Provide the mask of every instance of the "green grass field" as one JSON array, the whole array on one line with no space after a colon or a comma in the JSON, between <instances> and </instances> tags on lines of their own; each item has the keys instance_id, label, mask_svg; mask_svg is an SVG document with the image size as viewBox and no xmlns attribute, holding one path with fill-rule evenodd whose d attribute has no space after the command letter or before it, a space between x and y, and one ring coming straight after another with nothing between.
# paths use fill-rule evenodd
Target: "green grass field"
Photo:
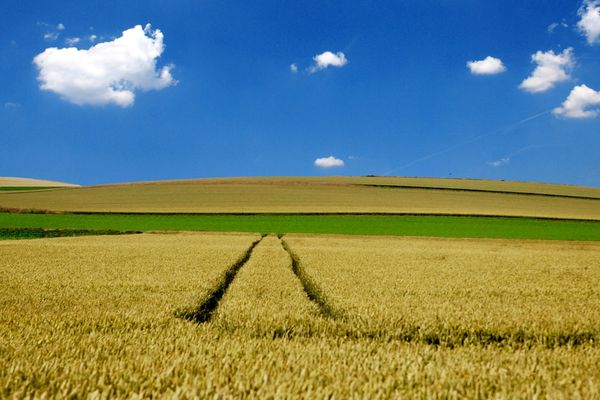
<instances>
[{"instance_id":1,"label":"green grass field","mask_svg":"<svg viewBox=\"0 0 600 400\"><path fill-rule=\"evenodd\" d=\"M583 240L600 240L600 222L590 221L551 220L527 218L438 216L390 215L264 215L171 215L117 214L34 214L0 213L0 228L27 228L144 231L177 230L204 231L303 233L334 234L451 237L526 239Z\"/></svg>"}]
</instances>

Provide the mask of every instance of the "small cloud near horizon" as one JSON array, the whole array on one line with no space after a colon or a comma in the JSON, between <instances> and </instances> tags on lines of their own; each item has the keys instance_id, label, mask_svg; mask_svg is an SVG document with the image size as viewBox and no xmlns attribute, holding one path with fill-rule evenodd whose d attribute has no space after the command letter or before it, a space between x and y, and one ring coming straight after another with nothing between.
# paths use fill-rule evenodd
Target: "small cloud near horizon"
<instances>
[{"instance_id":1,"label":"small cloud near horizon","mask_svg":"<svg viewBox=\"0 0 600 400\"><path fill-rule=\"evenodd\" d=\"M322 168L327 168L342 167L345 165L344 161L333 156L329 156L329 157L318 158L314 161L314 165L317 167Z\"/></svg>"},{"instance_id":2,"label":"small cloud near horizon","mask_svg":"<svg viewBox=\"0 0 600 400\"><path fill-rule=\"evenodd\" d=\"M489 165L497 168L503 166L507 164L511 161L510 157L505 157L488 163Z\"/></svg>"},{"instance_id":3,"label":"small cloud near horizon","mask_svg":"<svg viewBox=\"0 0 600 400\"><path fill-rule=\"evenodd\" d=\"M296 63L292 63L290 66L290 70L292 73L296 73L298 72L298 68Z\"/></svg>"},{"instance_id":4,"label":"small cloud near horizon","mask_svg":"<svg viewBox=\"0 0 600 400\"><path fill-rule=\"evenodd\" d=\"M471 74L478 75L493 75L501 73L507 70L501 59L490 56L487 56L485 59L477 61L471 61L467 62L467 66L470 70Z\"/></svg>"},{"instance_id":5,"label":"small cloud near horizon","mask_svg":"<svg viewBox=\"0 0 600 400\"><path fill-rule=\"evenodd\" d=\"M547 147L546 145L541 145L534 144L528 145L520 148L501 158L487 163L489 165L496 168L501 167L510 163L514 157L523 153L542 148Z\"/></svg>"}]
</instances>

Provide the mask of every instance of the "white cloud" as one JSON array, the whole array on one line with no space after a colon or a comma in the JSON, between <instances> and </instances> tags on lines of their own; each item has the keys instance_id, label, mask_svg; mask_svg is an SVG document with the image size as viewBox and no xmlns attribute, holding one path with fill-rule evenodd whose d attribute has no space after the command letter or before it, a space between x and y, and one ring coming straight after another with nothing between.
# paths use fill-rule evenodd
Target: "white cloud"
<instances>
[{"instance_id":1,"label":"white cloud","mask_svg":"<svg viewBox=\"0 0 600 400\"><path fill-rule=\"evenodd\" d=\"M15 102L5 102L4 104L4 108L7 109L11 109L20 107L20 104Z\"/></svg>"},{"instance_id":2,"label":"white cloud","mask_svg":"<svg viewBox=\"0 0 600 400\"><path fill-rule=\"evenodd\" d=\"M554 33L555 30L560 27L564 28L568 28L569 26L568 24L563 21L564 22L557 23L559 22L555 22L551 24L547 27L547 32L550 34Z\"/></svg>"},{"instance_id":3,"label":"white cloud","mask_svg":"<svg viewBox=\"0 0 600 400\"><path fill-rule=\"evenodd\" d=\"M588 44L592 45L600 42L600 0L584 0L578 11L578 14L581 18L577 25L578 28L581 33L586 36Z\"/></svg>"},{"instance_id":4,"label":"white cloud","mask_svg":"<svg viewBox=\"0 0 600 400\"><path fill-rule=\"evenodd\" d=\"M494 167L500 167L510 163L510 157L506 157L493 161L489 162L488 164Z\"/></svg>"},{"instance_id":5,"label":"white cloud","mask_svg":"<svg viewBox=\"0 0 600 400\"><path fill-rule=\"evenodd\" d=\"M595 118L600 112L600 107L589 109L594 106L600 106L600 92L594 90L585 85L580 85L573 88L566 100L562 104L561 106L554 109L553 114L558 117L583 119L586 118Z\"/></svg>"},{"instance_id":6,"label":"white cloud","mask_svg":"<svg viewBox=\"0 0 600 400\"><path fill-rule=\"evenodd\" d=\"M536 62L537 66L531 76L524 80L519 87L522 89L531 93L537 93L546 91L552 88L558 83L568 81L571 77L566 71L574 66L573 48L567 48L562 53L556 54L552 51L544 52L539 51L532 55L532 62Z\"/></svg>"},{"instance_id":7,"label":"white cloud","mask_svg":"<svg viewBox=\"0 0 600 400\"><path fill-rule=\"evenodd\" d=\"M152 31L149 23L143 30L140 24L123 32L122 36L112 41L99 43L88 49L66 48L49 48L35 57L33 61L39 71L38 79L42 90L54 92L66 100L79 105L102 105L112 103L125 107L132 105L135 97L134 90L159 90L177 83L170 74L171 66L165 66L158 72L156 68L156 60L164 52L163 35L159 29Z\"/></svg>"},{"instance_id":8,"label":"white cloud","mask_svg":"<svg viewBox=\"0 0 600 400\"><path fill-rule=\"evenodd\" d=\"M58 39L62 31L66 30L65 29L65 25L61 23L60 23L56 25L51 25L47 23L43 22L38 22L36 25L41 26L46 28L46 31L43 36L44 40L50 41L54 41Z\"/></svg>"},{"instance_id":9,"label":"white cloud","mask_svg":"<svg viewBox=\"0 0 600 400\"><path fill-rule=\"evenodd\" d=\"M336 158L332 156L328 156L330 157L318 158L314 161L314 165L320 168L344 167L344 161L340 159Z\"/></svg>"},{"instance_id":10,"label":"white cloud","mask_svg":"<svg viewBox=\"0 0 600 400\"><path fill-rule=\"evenodd\" d=\"M88 35L88 40L91 42L95 42L97 38L97 35L93 34L89 36Z\"/></svg>"},{"instance_id":11,"label":"white cloud","mask_svg":"<svg viewBox=\"0 0 600 400\"><path fill-rule=\"evenodd\" d=\"M340 68L347 64L347 60L343 52L334 53L330 51L326 51L322 53L313 57L315 64L309 68L309 72L313 73L327 68L331 66Z\"/></svg>"},{"instance_id":12,"label":"white cloud","mask_svg":"<svg viewBox=\"0 0 600 400\"><path fill-rule=\"evenodd\" d=\"M290 66L290 70L292 73L296 73L298 72L298 68L296 64L294 63L293 62Z\"/></svg>"},{"instance_id":13,"label":"white cloud","mask_svg":"<svg viewBox=\"0 0 600 400\"><path fill-rule=\"evenodd\" d=\"M80 38L76 37L72 37L74 38L66 38L65 41L68 45L72 46L80 42Z\"/></svg>"},{"instance_id":14,"label":"white cloud","mask_svg":"<svg viewBox=\"0 0 600 400\"><path fill-rule=\"evenodd\" d=\"M496 57L487 56L485 59L477 61L471 61L467 62L467 66L472 74L481 75L492 75L501 73L507 70L500 58L494 58Z\"/></svg>"},{"instance_id":15,"label":"white cloud","mask_svg":"<svg viewBox=\"0 0 600 400\"><path fill-rule=\"evenodd\" d=\"M60 34L57 32L46 32L43 36L44 39L49 41L53 41L57 39L58 38Z\"/></svg>"}]
</instances>

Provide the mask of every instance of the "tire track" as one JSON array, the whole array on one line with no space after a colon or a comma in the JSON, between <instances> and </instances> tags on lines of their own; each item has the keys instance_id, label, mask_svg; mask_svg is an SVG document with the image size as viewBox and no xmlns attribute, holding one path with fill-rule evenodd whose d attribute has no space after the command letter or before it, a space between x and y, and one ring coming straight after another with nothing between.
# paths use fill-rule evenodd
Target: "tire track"
<instances>
[{"instance_id":1,"label":"tire track","mask_svg":"<svg viewBox=\"0 0 600 400\"><path fill-rule=\"evenodd\" d=\"M183 319L200 324L208 322L217 308L220 301L233 281L239 271L249 260L255 247L261 242L266 235L264 233L259 240L255 240L252 244L237 261L228 268L214 289L207 297L203 299L197 307L190 309L180 309L175 312L176 316Z\"/></svg>"},{"instance_id":2,"label":"tire track","mask_svg":"<svg viewBox=\"0 0 600 400\"><path fill-rule=\"evenodd\" d=\"M322 315L328 318L346 320L347 318L344 312L333 305L312 277L306 273L300 262L299 258L293 251L288 244L283 238L283 234L278 234L282 247L288 254L291 260L291 267L293 272L300 281L307 296L310 300L317 304Z\"/></svg>"}]
</instances>

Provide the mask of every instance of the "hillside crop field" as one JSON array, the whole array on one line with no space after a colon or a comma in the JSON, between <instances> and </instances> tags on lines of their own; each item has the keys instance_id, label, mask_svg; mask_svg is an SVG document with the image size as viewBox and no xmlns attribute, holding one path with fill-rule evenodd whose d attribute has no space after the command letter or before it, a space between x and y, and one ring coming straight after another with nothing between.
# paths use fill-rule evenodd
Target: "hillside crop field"
<instances>
[{"instance_id":1,"label":"hillside crop field","mask_svg":"<svg viewBox=\"0 0 600 400\"><path fill-rule=\"evenodd\" d=\"M575 219L600 219L600 189L561 185L488 181L404 178L351 177L316 178L241 178L154 182L74 188L40 191L0 192L0 208L78 212L131 213L360 213L518 216Z\"/></svg>"},{"instance_id":2,"label":"hillside crop field","mask_svg":"<svg viewBox=\"0 0 600 400\"><path fill-rule=\"evenodd\" d=\"M174 233L0 241L0 391L2 397L235 397L374 398L397 397L442 398L456 397L483 398L597 398L600 394L600 275L598 242L348 236L227 234L223 233Z\"/></svg>"}]
</instances>

